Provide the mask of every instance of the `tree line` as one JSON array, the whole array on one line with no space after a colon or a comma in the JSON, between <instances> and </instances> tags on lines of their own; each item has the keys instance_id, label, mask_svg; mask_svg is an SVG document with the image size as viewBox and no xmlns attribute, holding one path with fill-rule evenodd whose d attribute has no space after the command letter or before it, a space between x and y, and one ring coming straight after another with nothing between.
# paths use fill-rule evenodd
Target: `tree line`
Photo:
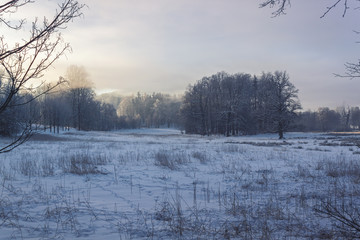
<instances>
[{"instance_id":1,"label":"tree line","mask_svg":"<svg viewBox=\"0 0 360 240\"><path fill-rule=\"evenodd\" d=\"M295 87L289 80L289 75L285 72L277 71L273 73L264 73L260 76L253 76L249 74L242 73L236 74L230 74L223 72L218 73L209 77L204 77L195 84L189 87L185 94L181 112L184 119L184 128L187 133L194 133L206 135L215 134L223 134L227 136L243 134L253 134L267 132L277 132L281 139L296 115L296 110L301 108L297 95L298 91Z\"/></svg>"},{"instance_id":2,"label":"tree line","mask_svg":"<svg viewBox=\"0 0 360 240\"><path fill-rule=\"evenodd\" d=\"M360 107L339 107L335 109L331 109L327 107L322 107L315 111L306 111L297 113L297 116L294 120L290 129L288 129L292 131L311 132L320 132L343 131L347 131L360 130Z\"/></svg>"},{"instance_id":3,"label":"tree line","mask_svg":"<svg viewBox=\"0 0 360 240\"><path fill-rule=\"evenodd\" d=\"M2 114L0 134L5 135L11 135L22 129L24 125L37 129L41 126L44 130L48 129L54 132L58 132L63 129L75 128L79 130L110 130L114 129L115 120L117 117L115 108L111 105L95 100L95 94L84 68L75 66L69 67L65 77L63 83L45 94L37 95L35 93L31 94L27 92L18 92L13 98L10 103L10 107ZM0 95L0 101L4 101L4 97L9 88L11 81L7 80L7 76L3 73L0 77L0 89L4 94ZM41 88L37 91L44 91Z\"/></svg>"},{"instance_id":4,"label":"tree line","mask_svg":"<svg viewBox=\"0 0 360 240\"><path fill-rule=\"evenodd\" d=\"M299 111L301 106L297 95L298 91L289 79L289 75L285 72L264 73L258 76L243 73L233 74L222 72L204 78L189 86L183 96L172 96L168 94L156 93L151 94L141 93L131 96L122 96L114 94L104 94L97 97L85 68L77 66L70 66L65 75L66 82L46 94L39 95L22 92L17 93L10 102L11 107L3 111L0 121L0 135L9 136L17 134L30 126L34 129L51 131L57 133L61 130L67 130L71 128L87 131L93 130L104 131L131 128L150 128L169 127L183 129L186 133L207 135L218 134L229 136L275 132L279 134L279 138L283 138L285 131L317 131L322 132L360 130L360 107L340 107L334 110L327 107L320 108L316 111ZM6 92L11 91L11 82L5 74L0 74L0 102L5 101Z\"/></svg>"},{"instance_id":5,"label":"tree line","mask_svg":"<svg viewBox=\"0 0 360 240\"><path fill-rule=\"evenodd\" d=\"M181 105L181 97L171 96L167 94L157 93L150 94L142 93L137 93L137 95L133 96L122 97L118 105L117 109L117 113L121 124L120 125L121 128L134 128L145 127L150 128L169 127L181 127L181 123L179 114L179 110Z\"/></svg>"},{"instance_id":6,"label":"tree line","mask_svg":"<svg viewBox=\"0 0 360 240\"><path fill-rule=\"evenodd\" d=\"M94 90L85 68L77 66L70 66L65 75L66 82L53 90L47 94L43 94L35 99L33 95L19 93L13 98L11 102L14 107L7 109L2 116L0 122L0 134L10 136L17 133L26 125L39 130L47 130L57 133L61 130L73 129L88 131L92 130L105 131L127 128L154 127L179 127L180 123L178 114L180 107L181 99L165 94L158 93L148 94L142 94L138 93L136 96L118 97L113 96L111 100L105 97L97 97ZM6 89L10 83L4 74L0 75L0 87L2 92L7 93ZM33 101L26 104L28 98ZM0 101L5 101L1 94Z\"/></svg>"},{"instance_id":7,"label":"tree line","mask_svg":"<svg viewBox=\"0 0 360 240\"><path fill-rule=\"evenodd\" d=\"M298 91L290 81L287 73L278 71L257 76L243 73L231 74L220 72L209 77L205 77L189 87L183 96L178 97L160 93L147 94L140 92L132 96L121 96L113 94L96 95L85 68L77 66L70 66L65 75L66 83L47 94L42 95L36 98L28 93L24 94L17 94L11 101L13 107L4 112L0 121L0 134L9 136L30 124L55 132L66 129L73 128L80 130L96 130L105 131L118 129L147 127L147 128L170 127L183 128L187 133L207 135L216 134L222 134L228 136L275 132L282 138L285 131L347 131L360 128L360 111L358 107L344 107L333 110L326 107L320 108L316 111L310 111L300 112L300 103L297 96ZM6 75L2 74L0 78L1 91L5 93L10 90L9 83L6 79Z\"/></svg>"}]
</instances>

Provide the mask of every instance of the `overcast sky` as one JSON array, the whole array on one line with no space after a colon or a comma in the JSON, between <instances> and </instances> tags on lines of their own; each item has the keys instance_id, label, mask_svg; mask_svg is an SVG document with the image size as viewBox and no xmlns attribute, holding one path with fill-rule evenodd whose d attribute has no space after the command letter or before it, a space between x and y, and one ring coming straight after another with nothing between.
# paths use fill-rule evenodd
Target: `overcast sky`
<instances>
[{"instance_id":1,"label":"overcast sky","mask_svg":"<svg viewBox=\"0 0 360 240\"><path fill-rule=\"evenodd\" d=\"M117 90L124 94L146 92L183 93L187 86L206 76L222 71L233 73L243 72L253 74L259 74L263 71L285 70L290 74L290 79L300 91L299 97L305 110L323 106L360 105L360 79L351 80L334 77L333 73L344 73L344 62L357 62L360 45L356 43L360 38L353 30L360 30L357 24L360 11L350 11L343 19L341 6L322 19L320 17L326 9L326 5L334 1L327 0L293 0L292 5L285 16L271 18L272 9L259 9L260 0L102 0L83 0L88 6L84 11L84 17L75 20L63 34L65 41L70 42L74 52L57 62L46 76L55 78L65 73L67 66L73 64L83 66L87 69L98 91ZM53 12L56 5L51 0L33 12Z\"/></svg>"}]
</instances>

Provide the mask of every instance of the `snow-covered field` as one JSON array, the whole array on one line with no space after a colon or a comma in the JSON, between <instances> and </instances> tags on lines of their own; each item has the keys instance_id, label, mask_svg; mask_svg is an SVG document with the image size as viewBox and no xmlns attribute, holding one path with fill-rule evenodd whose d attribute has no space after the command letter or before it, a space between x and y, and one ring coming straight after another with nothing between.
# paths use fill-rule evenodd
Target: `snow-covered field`
<instances>
[{"instance_id":1,"label":"snow-covered field","mask_svg":"<svg viewBox=\"0 0 360 240\"><path fill-rule=\"evenodd\" d=\"M115 132L65 132L55 135L44 133L36 136L30 141L9 153L0 155L0 239L293 239L315 239L348 238L354 228L343 223L335 216L352 217L358 224L360 197L360 135L345 135L288 133L285 140L278 140L276 134L238 137L183 135L178 130L156 129L141 129ZM0 139L0 144L4 143L7 139Z\"/></svg>"}]
</instances>

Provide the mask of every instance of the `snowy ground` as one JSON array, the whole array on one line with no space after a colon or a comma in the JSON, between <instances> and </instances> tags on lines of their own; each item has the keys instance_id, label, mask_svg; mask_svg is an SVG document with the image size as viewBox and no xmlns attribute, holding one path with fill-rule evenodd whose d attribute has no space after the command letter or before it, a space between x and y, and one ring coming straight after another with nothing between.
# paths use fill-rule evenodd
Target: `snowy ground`
<instances>
[{"instance_id":1,"label":"snowy ground","mask_svg":"<svg viewBox=\"0 0 360 240\"><path fill-rule=\"evenodd\" d=\"M74 131L53 135L46 133L36 136L30 141L10 153L0 155L0 239L194 239L317 239L348 238L353 229L331 217L331 210L357 220L360 216L356 206L360 205L360 135L291 133L285 135L286 140L279 140L272 134L238 137L183 135L179 130L155 129L141 129L115 132L78 132ZM0 139L0 144L4 143L7 139Z\"/></svg>"}]
</instances>

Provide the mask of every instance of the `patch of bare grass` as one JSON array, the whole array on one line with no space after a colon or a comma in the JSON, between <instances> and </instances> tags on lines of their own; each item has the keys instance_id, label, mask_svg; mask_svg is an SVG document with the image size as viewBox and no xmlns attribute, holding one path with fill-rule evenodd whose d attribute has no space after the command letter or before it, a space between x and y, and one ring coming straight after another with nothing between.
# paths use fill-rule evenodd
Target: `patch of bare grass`
<instances>
[{"instance_id":1,"label":"patch of bare grass","mask_svg":"<svg viewBox=\"0 0 360 240\"><path fill-rule=\"evenodd\" d=\"M230 142L228 143L227 143L221 147L220 151L230 153L244 153L246 151L245 148L245 147L238 143L234 143Z\"/></svg>"},{"instance_id":2,"label":"patch of bare grass","mask_svg":"<svg viewBox=\"0 0 360 240\"><path fill-rule=\"evenodd\" d=\"M145 157L138 151L126 151L126 152L119 154L118 158L119 162L119 163L123 164L128 163L134 163L139 162Z\"/></svg>"},{"instance_id":3,"label":"patch of bare grass","mask_svg":"<svg viewBox=\"0 0 360 240\"><path fill-rule=\"evenodd\" d=\"M51 135L47 134L37 133L33 135L30 139L30 141L68 141L69 139L63 137Z\"/></svg>"},{"instance_id":4,"label":"patch of bare grass","mask_svg":"<svg viewBox=\"0 0 360 240\"><path fill-rule=\"evenodd\" d=\"M105 174L105 172L99 169L99 166L104 165L108 162L106 158L106 156L99 154L95 154L91 155L90 153L75 153L73 154L67 155L60 157L59 161L59 165L61 169L62 169L64 173L69 173L78 175L95 174Z\"/></svg>"},{"instance_id":5,"label":"patch of bare grass","mask_svg":"<svg viewBox=\"0 0 360 240\"><path fill-rule=\"evenodd\" d=\"M255 146L264 147L269 147L284 146L291 145L293 144L286 141L269 141L267 142L238 142L238 144L242 144ZM237 143L235 142L227 142L230 143Z\"/></svg>"},{"instance_id":6,"label":"patch of bare grass","mask_svg":"<svg viewBox=\"0 0 360 240\"><path fill-rule=\"evenodd\" d=\"M334 177L332 178L344 177L348 176L349 177L354 177L359 179L360 177L360 165L359 163L352 160L339 159L337 160L330 161L325 161L324 166L324 170L327 176Z\"/></svg>"},{"instance_id":7,"label":"patch of bare grass","mask_svg":"<svg viewBox=\"0 0 360 240\"><path fill-rule=\"evenodd\" d=\"M196 151L192 153L192 157L199 160L201 162L199 163L205 164L209 162L210 161L209 157L206 153L198 151Z\"/></svg>"},{"instance_id":8,"label":"patch of bare grass","mask_svg":"<svg viewBox=\"0 0 360 240\"><path fill-rule=\"evenodd\" d=\"M189 155L184 152L171 152L168 150L161 150L155 153L155 165L167 168L171 170L175 170L179 168L182 165L189 163L190 161Z\"/></svg>"}]
</instances>

